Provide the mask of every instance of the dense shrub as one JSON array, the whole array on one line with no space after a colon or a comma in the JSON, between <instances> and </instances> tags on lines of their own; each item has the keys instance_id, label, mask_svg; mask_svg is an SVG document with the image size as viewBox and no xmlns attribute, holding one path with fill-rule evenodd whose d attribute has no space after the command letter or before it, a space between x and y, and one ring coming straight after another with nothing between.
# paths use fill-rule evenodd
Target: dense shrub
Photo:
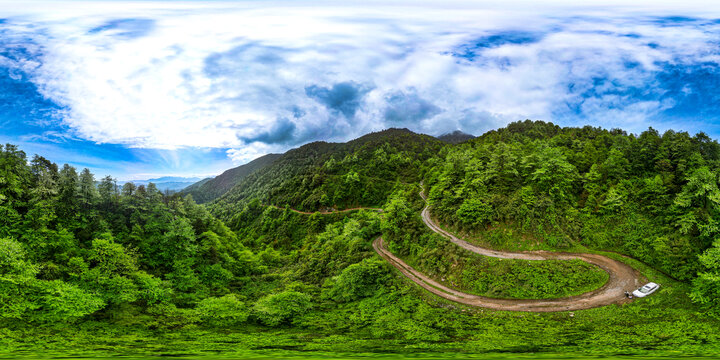
<instances>
[{"instance_id":1,"label":"dense shrub","mask_svg":"<svg viewBox=\"0 0 720 360\"><path fill-rule=\"evenodd\" d=\"M308 312L312 307L312 299L309 295L295 291L283 291L283 292L266 296L258 300L252 308L252 315L261 323L268 326L275 327L292 323L293 319Z\"/></svg>"},{"instance_id":2,"label":"dense shrub","mask_svg":"<svg viewBox=\"0 0 720 360\"><path fill-rule=\"evenodd\" d=\"M358 299L376 294L383 285L389 280L387 266L385 262L379 259L365 259L359 263L351 265L346 268L335 278L330 281L330 288L328 292L328 296L336 301L343 302L353 301Z\"/></svg>"},{"instance_id":3,"label":"dense shrub","mask_svg":"<svg viewBox=\"0 0 720 360\"><path fill-rule=\"evenodd\" d=\"M229 327L236 326L246 321L249 314L249 310L242 301L239 300L236 295L231 294L220 297L213 297L204 299L197 305L196 309L202 322L210 326L219 327Z\"/></svg>"}]
</instances>

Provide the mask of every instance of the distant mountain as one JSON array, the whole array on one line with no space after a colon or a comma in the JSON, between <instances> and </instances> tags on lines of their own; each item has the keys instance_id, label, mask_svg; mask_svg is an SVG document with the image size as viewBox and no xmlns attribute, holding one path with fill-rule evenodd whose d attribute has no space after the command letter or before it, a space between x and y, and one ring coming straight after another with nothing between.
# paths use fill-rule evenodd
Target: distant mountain
<instances>
[{"instance_id":1,"label":"distant mountain","mask_svg":"<svg viewBox=\"0 0 720 360\"><path fill-rule=\"evenodd\" d=\"M163 177L146 180L149 182L158 183L179 182L196 182L200 180L202 180L202 178L196 177L177 177L165 176L167 177Z\"/></svg>"},{"instance_id":2,"label":"distant mountain","mask_svg":"<svg viewBox=\"0 0 720 360\"><path fill-rule=\"evenodd\" d=\"M160 191L179 191L202 180L202 178L196 177L176 177L169 176L157 178L144 180L136 180L124 181L118 182L118 185L123 185L126 183L133 183L136 185L144 185L146 186L150 183L154 183Z\"/></svg>"},{"instance_id":3,"label":"distant mountain","mask_svg":"<svg viewBox=\"0 0 720 360\"><path fill-rule=\"evenodd\" d=\"M246 164L226 171L214 178L209 178L201 180L185 188L182 192L184 194L190 194L197 203L207 203L221 196L231 189L239 182L247 176L260 169L272 163L282 155L280 154L268 154L252 161Z\"/></svg>"},{"instance_id":4,"label":"distant mountain","mask_svg":"<svg viewBox=\"0 0 720 360\"><path fill-rule=\"evenodd\" d=\"M452 132L441 135L437 137L441 141L452 144L456 144L464 142L475 138L475 135L468 134L459 130L457 130Z\"/></svg>"}]
</instances>

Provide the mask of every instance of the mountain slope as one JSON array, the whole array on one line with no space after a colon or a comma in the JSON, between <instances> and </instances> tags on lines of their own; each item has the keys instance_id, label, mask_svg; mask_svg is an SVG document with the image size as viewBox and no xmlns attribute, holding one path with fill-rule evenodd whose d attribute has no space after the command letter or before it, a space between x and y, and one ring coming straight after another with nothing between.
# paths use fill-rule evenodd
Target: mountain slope
<instances>
[{"instance_id":1,"label":"mountain slope","mask_svg":"<svg viewBox=\"0 0 720 360\"><path fill-rule=\"evenodd\" d=\"M214 203L211 207L215 213L230 216L244 203L255 198L266 204L289 205L298 209L310 211L329 207L342 208L358 206L375 206L383 204L396 182L413 183L419 181L425 160L435 155L445 144L431 136L414 133L406 129L390 129L372 133L346 143L314 142L289 151L276 160L273 164L245 178Z\"/></svg>"},{"instance_id":2,"label":"mountain slope","mask_svg":"<svg viewBox=\"0 0 720 360\"><path fill-rule=\"evenodd\" d=\"M720 214L720 192L716 175L720 169L720 145L702 133L692 136L685 132L666 131L663 135L652 128L635 136L618 129L608 130L588 126L581 128L562 128L552 123L525 121L513 123L463 144L451 147L426 178L433 215L448 226L480 236L494 247L518 250L531 250L537 248L566 249L579 245L598 250L612 250L637 258L681 280L690 280L702 269L696 258L711 245L720 232L716 224Z\"/></svg>"},{"instance_id":3,"label":"mountain slope","mask_svg":"<svg viewBox=\"0 0 720 360\"><path fill-rule=\"evenodd\" d=\"M245 177L262 168L271 164L282 155L278 154L269 154L258 158L248 163L226 171L214 178L204 179L194 184L189 186L181 192L185 195L192 195L193 199L198 203L206 203L212 201L221 196L231 189Z\"/></svg>"}]
</instances>

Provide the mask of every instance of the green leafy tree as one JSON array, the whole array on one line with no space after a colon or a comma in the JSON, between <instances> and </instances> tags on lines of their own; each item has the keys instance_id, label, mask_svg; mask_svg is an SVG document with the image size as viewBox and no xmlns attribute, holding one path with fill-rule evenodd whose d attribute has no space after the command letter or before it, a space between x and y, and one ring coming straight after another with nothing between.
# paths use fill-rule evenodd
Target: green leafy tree
<instances>
[{"instance_id":1,"label":"green leafy tree","mask_svg":"<svg viewBox=\"0 0 720 360\"><path fill-rule=\"evenodd\" d=\"M36 285L41 296L41 305L39 311L33 315L37 320L50 323L59 322L73 322L83 317L94 313L104 308L106 304L102 298L75 285L58 280L41 282Z\"/></svg>"},{"instance_id":2,"label":"green leafy tree","mask_svg":"<svg viewBox=\"0 0 720 360\"><path fill-rule=\"evenodd\" d=\"M579 176L576 167L569 163L563 153L558 149L551 147L545 147L535 156L531 156L525 160L525 166L530 168L529 178L537 186L540 191L549 195L556 201L563 203L571 202L574 194L573 189Z\"/></svg>"},{"instance_id":3,"label":"green leafy tree","mask_svg":"<svg viewBox=\"0 0 720 360\"><path fill-rule=\"evenodd\" d=\"M26 252L20 243L11 238L0 238L0 275L5 279L14 279L23 281L33 279L38 272L37 266L33 264L26 259Z\"/></svg>"},{"instance_id":4,"label":"green leafy tree","mask_svg":"<svg viewBox=\"0 0 720 360\"><path fill-rule=\"evenodd\" d=\"M30 173L26 163L26 156L24 152L19 150L16 146L7 143L4 147L0 146L0 236L20 235L17 226L21 219L20 212L25 205L29 185Z\"/></svg>"},{"instance_id":5,"label":"green leafy tree","mask_svg":"<svg viewBox=\"0 0 720 360\"><path fill-rule=\"evenodd\" d=\"M612 148L607 158L602 165L602 168L607 175L607 178L612 181L616 182L620 180L625 179L629 171L630 165L629 161L627 160L622 151L616 148Z\"/></svg>"},{"instance_id":6,"label":"green leafy tree","mask_svg":"<svg viewBox=\"0 0 720 360\"><path fill-rule=\"evenodd\" d=\"M123 196L128 198L132 196L135 192L137 188L134 183L130 182L126 182L122 187L122 194Z\"/></svg>"},{"instance_id":7,"label":"green leafy tree","mask_svg":"<svg viewBox=\"0 0 720 360\"><path fill-rule=\"evenodd\" d=\"M79 187L79 178L75 168L67 164L65 164L59 173L58 188L59 192L58 197L58 207L57 211L58 217L64 225L65 227L73 229L79 227L78 217L80 210L78 191Z\"/></svg>"},{"instance_id":8,"label":"green leafy tree","mask_svg":"<svg viewBox=\"0 0 720 360\"><path fill-rule=\"evenodd\" d=\"M35 278L39 268L26 259L26 253L18 242L8 238L2 238L0 242L0 319L24 319L36 322L64 322L73 321L95 312L103 308L105 304L100 298L73 285L58 280L52 281L43 281Z\"/></svg>"},{"instance_id":9,"label":"green leafy tree","mask_svg":"<svg viewBox=\"0 0 720 360\"><path fill-rule=\"evenodd\" d=\"M86 210L93 206L96 202L99 196L98 190L95 184L95 180L93 174L86 167L81 173L79 177L79 181L78 194L81 206Z\"/></svg>"},{"instance_id":10,"label":"green leafy tree","mask_svg":"<svg viewBox=\"0 0 720 360\"><path fill-rule=\"evenodd\" d=\"M254 305L252 309L252 315L261 323L268 326L275 327L292 323L293 319L305 314L312 308L312 300L310 296L300 292L288 290L283 292L266 296L258 300Z\"/></svg>"},{"instance_id":11,"label":"green leafy tree","mask_svg":"<svg viewBox=\"0 0 720 360\"><path fill-rule=\"evenodd\" d=\"M356 300L377 294L382 287L388 280L388 272L383 261L375 259L365 259L359 263L351 265L344 269L330 284L328 295L331 299L341 302L347 302Z\"/></svg>"},{"instance_id":12,"label":"green leafy tree","mask_svg":"<svg viewBox=\"0 0 720 360\"><path fill-rule=\"evenodd\" d=\"M719 232L718 221L715 215L718 215L718 209L720 205L720 190L718 187L718 181L716 173L711 172L708 167L700 167L691 174L687 179L687 183L683 186L682 190L675 198L674 204L679 214L677 222L681 232L686 234L696 230L706 237L710 237Z\"/></svg>"},{"instance_id":13,"label":"green leafy tree","mask_svg":"<svg viewBox=\"0 0 720 360\"><path fill-rule=\"evenodd\" d=\"M497 146L491 153L484 176L487 180L493 182L497 188L504 192L517 186L520 179L520 174L519 170L520 160L518 157L518 149L501 141Z\"/></svg>"},{"instance_id":14,"label":"green leafy tree","mask_svg":"<svg viewBox=\"0 0 720 360\"><path fill-rule=\"evenodd\" d=\"M109 234L104 237L93 240L92 247L88 258L89 262L89 269L82 275L82 279L90 289L100 292L108 303L117 305L123 303L130 303L138 300L140 296L140 290L133 280L133 276L138 272L138 268L134 254L129 253L121 244L115 243Z\"/></svg>"},{"instance_id":15,"label":"green leafy tree","mask_svg":"<svg viewBox=\"0 0 720 360\"><path fill-rule=\"evenodd\" d=\"M10 238L0 238L0 319L21 319L27 314L38 309L40 305L33 297L33 285L35 282L35 277L38 272L37 266L27 261L25 252L21 244Z\"/></svg>"},{"instance_id":16,"label":"green leafy tree","mask_svg":"<svg viewBox=\"0 0 720 360\"><path fill-rule=\"evenodd\" d=\"M485 201L475 198L467 198L457 210L456 214L459 221L467 225L478 226L487 224L493 220L493 207Z\"/></svg>"},{"instance_id":17,"label":"green leafy tree","mask_svg":"<svg viewBox=\"0 0 720 360\"><path fill-rule=\"evenodd\" d=\"M237 326L245 322L248 318L249 314L249 309L236 295L230 294L222 297L212 297L204 299L197 305L196 310L202 322L213 327L232 327Z\"/></svg>"},{"instance_id":18,"label":"green leafy tree","mask_svg":"<svg viewBox=\"0 0 720 360\"><path fill-rule=\"evenodd\" d=\"M720 317L720 240L716 240L713 246L707 250L698 258L703 268L703 269L693 281L690 296L693 300L705 306L713 314L717 317Z\"/></svg>"}]
</instances>

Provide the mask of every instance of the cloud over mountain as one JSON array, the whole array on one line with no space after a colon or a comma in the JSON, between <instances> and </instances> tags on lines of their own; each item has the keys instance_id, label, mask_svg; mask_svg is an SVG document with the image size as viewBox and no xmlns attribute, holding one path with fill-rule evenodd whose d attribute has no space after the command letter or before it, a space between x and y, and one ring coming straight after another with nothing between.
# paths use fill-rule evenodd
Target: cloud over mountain
<instances>
[{"instance_id":1,"label":"cloud over mountain","mask_svg":"<svg viewBox=\"0 0 720 360\"><path fill-rule=\"evenodd\" d=\"M527 118L550 120L565 125L588 124L641 131L650 125L660 129L673 126L692 131L704 130L719 135L717 86L720 82L720 24L715 17L719 11L691 2L680 8L669 6L600 7L559 3L545 9L511 2L501 7L468 2L319 5L300 2L205 2L79 2L71 1L0 5L6 19L0 23L0 122L19 136L41 139L44 134L132 148L171 151L182 149L218 149L240 163L265 153L283 151L302 142L316 140L346 140L372 130L400 126L437 135L458 129L477 134L515 120Z\"/></svg>"}]
</instances>

